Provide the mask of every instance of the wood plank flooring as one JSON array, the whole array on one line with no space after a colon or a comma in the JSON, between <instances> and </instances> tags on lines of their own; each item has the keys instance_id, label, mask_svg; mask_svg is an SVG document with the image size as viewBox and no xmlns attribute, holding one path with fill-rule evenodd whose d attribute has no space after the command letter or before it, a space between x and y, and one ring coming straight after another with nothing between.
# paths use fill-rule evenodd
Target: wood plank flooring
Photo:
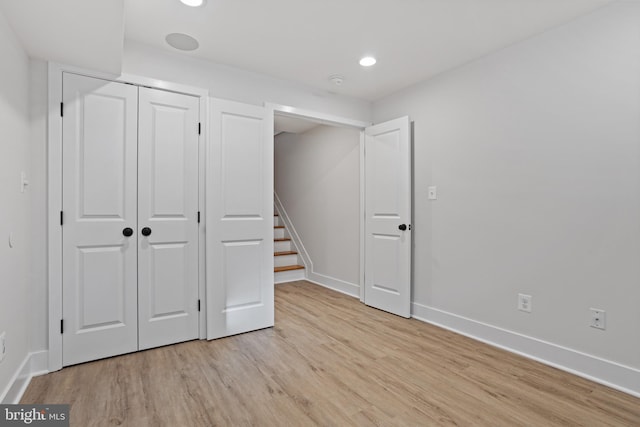
<instances>
[{"instance_id":1,"label":"wood plank flooring","mask_svg":"<svg viewBox=\"0 0 640 427\"><path fill-rule=\"evenodd\" d=\"M276 327L209 342L195 341L79 365L33 379L21 403L71 403L71 426L303 426L312 425L335 426L538 426L571 425L594 426L640 426L640 399L415 320L403 319L366 306L355 299L306 282L295 282L276 286Z\"/></svg>"}]
</instances>

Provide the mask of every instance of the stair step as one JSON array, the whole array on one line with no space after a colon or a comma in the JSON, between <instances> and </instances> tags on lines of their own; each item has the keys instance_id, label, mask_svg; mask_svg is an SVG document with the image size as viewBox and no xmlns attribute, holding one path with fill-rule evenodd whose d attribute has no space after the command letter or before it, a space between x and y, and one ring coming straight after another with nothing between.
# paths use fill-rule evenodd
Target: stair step
<instances>
[{"instance_id":1,"label":"stair step","mask_svg":"<svg viewBox=\"0 0 640 427\"><path fill-rule=\"evenodd\" d=\"M275 252L274 255L275 256L295 255L299 254L295 251L281 251L279 252Z\"/></svg>"},{"instance_id":2,"label":"stair step","mask_svg":"<svg viewBox=\"0 0 640 427\"><path fill-rule=\"evenodd\" d=\"M282 225L278 225L273 227L275 228L273 229L283 229L286 227Z\"/></svg>"},{"instance_id":3,"label":"stair step","mask_svg":"<svg viewBox=\"0 0 640 427\"><path fill-rule=\"evenodd\" d=\"M280 241L290 241L291 239L287 237L283 237L285 238L274 238L274 240L275 242Z\"/></svg>"},{"instance_id":4,"label":"stair step","mask_svg":"<svg viewBox=\"0 0 640 427\"><path fill-rule=\"evenodd\" d=\"M292 265L288 266L285 266L275 267L274 270L275 273L284 271L288 271L304 269L305 267L301 265Z\"/></svg>"}]
</instances>

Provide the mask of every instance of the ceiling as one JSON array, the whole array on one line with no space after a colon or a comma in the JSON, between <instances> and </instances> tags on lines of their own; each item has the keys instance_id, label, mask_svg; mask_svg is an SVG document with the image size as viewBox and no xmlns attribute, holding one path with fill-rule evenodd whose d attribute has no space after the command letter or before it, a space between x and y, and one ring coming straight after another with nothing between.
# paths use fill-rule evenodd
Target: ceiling
<instances>
[{"instance_id":1,"label":"ceiling","mask_svg":"<svg viewBox=\"0 0 640 427\"><path fill-rule=\"evenodd\" d=\"M126 38L165 49L174 49L167 45L164 38L168 33L181 32L195 37L200 43L200 48L189 54L217 62L306 84L321 89L372 101L415 83L560 24L608 3L613 0L206 0L205 7L193 8L182 5L178 0L125 0ZM376 56L378 64L366 70L357 63L364 54ZM338 87L327 81L331 74L344 75L344 83Z\"/></svg>"},{"instance_id":2,"label":"ceiling","mask_svg":"<svg viewBox=\"0 0 640 427\"><path fill-rule=\"evenodd\" d=\"M124 0L0 0L0 8L21 41L28 54L33 57L117 75L121 73L124 36Z\"/></svg>"},{"instance_id":3,"label":"ceiling","mask_svg":"<svg viewBox=\"0 0 640 427\"><path fill-rule=\"evenodd\" d=\"M558 25L605 5L614 0L207 0L203 8L190 8L174 0L0 0L0 7L31 56L111 73L120 73L124 38L169 50L176 50L165 43L166 34L178 32L189 34L200 42L200 47L188 55L305 84L318 89L372 101ZM358 66L358 60L365 55L374 55L379 62L369 69ZM341 87L330 83L328 76L338 73L345 78Z\"/></svg>"},{"instance_id":4,"label":"ceiling","mask_svg":"<svg viewBox=\"0 0 640 427\"><path fill-rule=\"evenodd\" d=\"M301 118L275 114L274 117L274 135L284 132L297 134L301 134L306 132L318 126L319 123Z\"/></svg>"}]
</instances>

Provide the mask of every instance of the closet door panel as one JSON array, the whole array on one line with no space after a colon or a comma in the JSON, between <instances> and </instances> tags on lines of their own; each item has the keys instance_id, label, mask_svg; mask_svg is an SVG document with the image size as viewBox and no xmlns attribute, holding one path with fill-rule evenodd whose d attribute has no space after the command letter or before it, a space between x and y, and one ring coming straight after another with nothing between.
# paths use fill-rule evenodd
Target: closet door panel
<instances>
[{"instance_id":1,"label":"closet door panel","mask_svg":"<svg viewBox=\"0 0 640 427\"><path fill-rule=\"evenodd\" d=\"M207 239L206 243L207 275L207 337L213 339L273 326L274 322L273 164L273 117L262 107L215 99L212 103L211 130L211 143L207 158Z\"/></svg>"},{"instance_id":2,"label":"closet door panel","mask_svg":"<svg viewBox=\"0 0 640 427\"><path fill-rule=\"evenodd\" d=\"M139 187L138 192L139 284L139 339L140 349L149 348L198 338L198 225L197 221L198 205L198 133L199 99L195 97L147 88L140 88L139 105Z\"/></svg>"},{"instance_id":3,"label":"closet door panel","mask_svg":"<svg viewBox=\"0 0 640 427\"><path fill-rule=\"evenodd\" d=\"M69 365L125 353L137 350L137 247L135 230L136 226L137 150L137 87L66 73L63 77L63 100L64 104L63 127L63 316L64 322L63 345L63 365ZM133 233L127 237L123 231L130 227Z\"/></svg>"}]
</instances>

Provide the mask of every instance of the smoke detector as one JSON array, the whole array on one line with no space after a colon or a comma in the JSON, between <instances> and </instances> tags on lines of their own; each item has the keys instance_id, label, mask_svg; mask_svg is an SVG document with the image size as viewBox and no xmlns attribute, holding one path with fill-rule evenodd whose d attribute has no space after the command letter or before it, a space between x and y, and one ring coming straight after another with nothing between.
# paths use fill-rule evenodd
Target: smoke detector
<instances>
[{"instance_id":1,"label":"smoke detector","mask_svg":"<svg viewBox=\"0 0 640 427\"><path fill-rule=\"evenodd\" d=\"M337 86L341 86L342 85L344 81L344 77L343 76L338 74L334 74L334 75L329 76L328 80Z\"/></svg>"}]
</instances>

